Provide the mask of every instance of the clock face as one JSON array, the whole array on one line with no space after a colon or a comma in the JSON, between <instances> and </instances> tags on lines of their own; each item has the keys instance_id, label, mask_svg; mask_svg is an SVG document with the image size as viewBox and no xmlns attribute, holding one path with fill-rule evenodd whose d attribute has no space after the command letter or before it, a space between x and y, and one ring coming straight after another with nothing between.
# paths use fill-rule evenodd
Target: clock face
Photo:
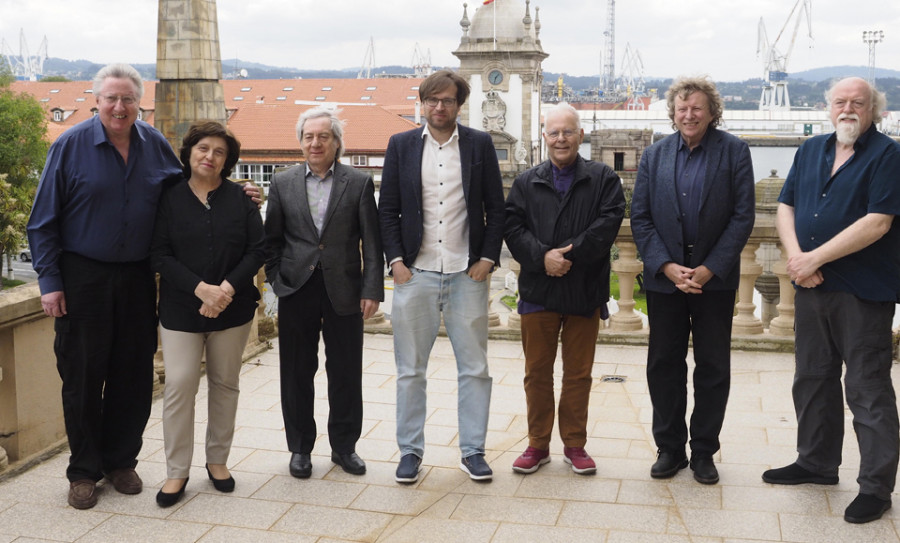
<instances>
[{"instance_id":1,"label":"clock face","mask_svg":"<svg viewBox=\"0 0 900 543\"><path fill-rule=\"evenodd\" d=\"M500 84L503 80L503 75L501 71L497 70L492 70L489 74L488 78L490 83L494 85Z\"/></svg>"}]
</instances>

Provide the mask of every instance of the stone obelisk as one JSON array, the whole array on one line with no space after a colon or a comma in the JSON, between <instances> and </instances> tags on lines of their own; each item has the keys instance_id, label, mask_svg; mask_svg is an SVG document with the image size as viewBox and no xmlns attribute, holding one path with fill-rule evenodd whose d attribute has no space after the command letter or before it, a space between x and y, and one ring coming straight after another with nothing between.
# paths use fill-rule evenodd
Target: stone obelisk
<instances>
[{"instance_id":1,"label":"stone obelisk","mask_svg":"<svg viewBox=\"0 0 900 543\"><path fill-rule=\"evenodd\" d=\"M220 82L222 75L217 19L216 0L159 0L157 51L157 75L159 82L156 87L155 124L177 151L190 123L199 119L208 119L226 122L223 87Z\"/></svg>"}]
</instances>

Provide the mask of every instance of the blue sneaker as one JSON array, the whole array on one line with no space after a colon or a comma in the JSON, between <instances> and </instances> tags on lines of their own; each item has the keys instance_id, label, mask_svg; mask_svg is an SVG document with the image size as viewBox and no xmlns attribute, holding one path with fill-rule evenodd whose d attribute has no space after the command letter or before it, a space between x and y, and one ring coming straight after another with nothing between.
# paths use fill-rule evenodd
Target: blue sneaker
<instances>
[{"instance_id":1,"label":"blue sneaker","mask_svg":"<svg viewBox=\"0 0 900 543\"><path fill-rule=\"evenodd\" d=\"M461 459L460 468L469 475L471 479L479 481L488 481L492 479L492 471L484 458L484 454L475 454Z\"/></svg>"},{"instance_id":2,"label":"blue sneaker","mask_svg":"<svg viewBox=\"0 0 900 543\"><path fill-rule=\"evenodd\" d=\"M422 460L414 454L410 453L402 456L397 468L395 475L395 481L399 483L409 484L414 483L417 481Z\"/></svg>"}]
</instances>

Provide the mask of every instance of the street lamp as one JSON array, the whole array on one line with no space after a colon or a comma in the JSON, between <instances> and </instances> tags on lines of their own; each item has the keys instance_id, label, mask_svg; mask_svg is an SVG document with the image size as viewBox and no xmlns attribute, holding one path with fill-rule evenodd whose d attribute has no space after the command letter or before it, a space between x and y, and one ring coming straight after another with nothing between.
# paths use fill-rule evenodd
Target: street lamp
<instances>
[{"instance_id":1,"label":"street lamp","mask_svg":"<svg viewBox=\"0 0 900 543\"><path fill-rule=\"evenodd\" d=\"M863 31L863 42L868 45L869 53L868 70L869 68L868 82L872 85L874 85L875 79L875 45L883 41L884 36L884 32L880 30L875 30L871 31Z\"/></svg>"}]
</instances>

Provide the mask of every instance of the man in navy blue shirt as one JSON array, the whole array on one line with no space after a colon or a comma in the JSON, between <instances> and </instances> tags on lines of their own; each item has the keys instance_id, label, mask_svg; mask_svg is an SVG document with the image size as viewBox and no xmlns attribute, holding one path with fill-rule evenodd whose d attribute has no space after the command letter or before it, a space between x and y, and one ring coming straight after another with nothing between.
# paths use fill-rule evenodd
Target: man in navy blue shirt
<instances>
[{"instance_id":1,"label":"man in navy blue shirt","mask_svg":"<svg viewBox=\"0 0 900 543\"><path fill-rule=\"evenodd\" d=\"M861 78L847 78L838 82L826 93L835 133L814 137L800 147L779 199L776 224L787 259L787 270L797 289L795 301L796 365L793 396L798 422L797 461L785 467L766 471L761 478L770 484L837 484L841 458L844 418L841 384L842 364L846 364L845 389L860 450L859 494L845 510L844 520L857 524L879 519L890 506L900 455L900 429L895 394L891 380L892 354L892 320L896 303L900 300L900 228L893 220L900 210L900 145L876 130L886 98Z\"/></svg>"},{"instance_id":2,"label":"man in navy blue shirt","mask_svg":"<svg viewBox=\"0 0 900 543\"><path fill-rule=\"evenodd\" d=\"M44 313L55 318L57 368L61 376L63 408L71 455L67 473L70 484L68 503L82 510L96 505L95 483L105 476L119 493L136 494L142 490L142 481L134 470L152 400L153 356L157 349L155 279L149 264L149 251L158 201L166 179L181 176L182 167L166 139L150 125L137 119L144 84L136 69L124 64L110 64L99 71L92 84L98 115L69 129L51 146L27 227Z\"/></svg>"}]
</instances>

